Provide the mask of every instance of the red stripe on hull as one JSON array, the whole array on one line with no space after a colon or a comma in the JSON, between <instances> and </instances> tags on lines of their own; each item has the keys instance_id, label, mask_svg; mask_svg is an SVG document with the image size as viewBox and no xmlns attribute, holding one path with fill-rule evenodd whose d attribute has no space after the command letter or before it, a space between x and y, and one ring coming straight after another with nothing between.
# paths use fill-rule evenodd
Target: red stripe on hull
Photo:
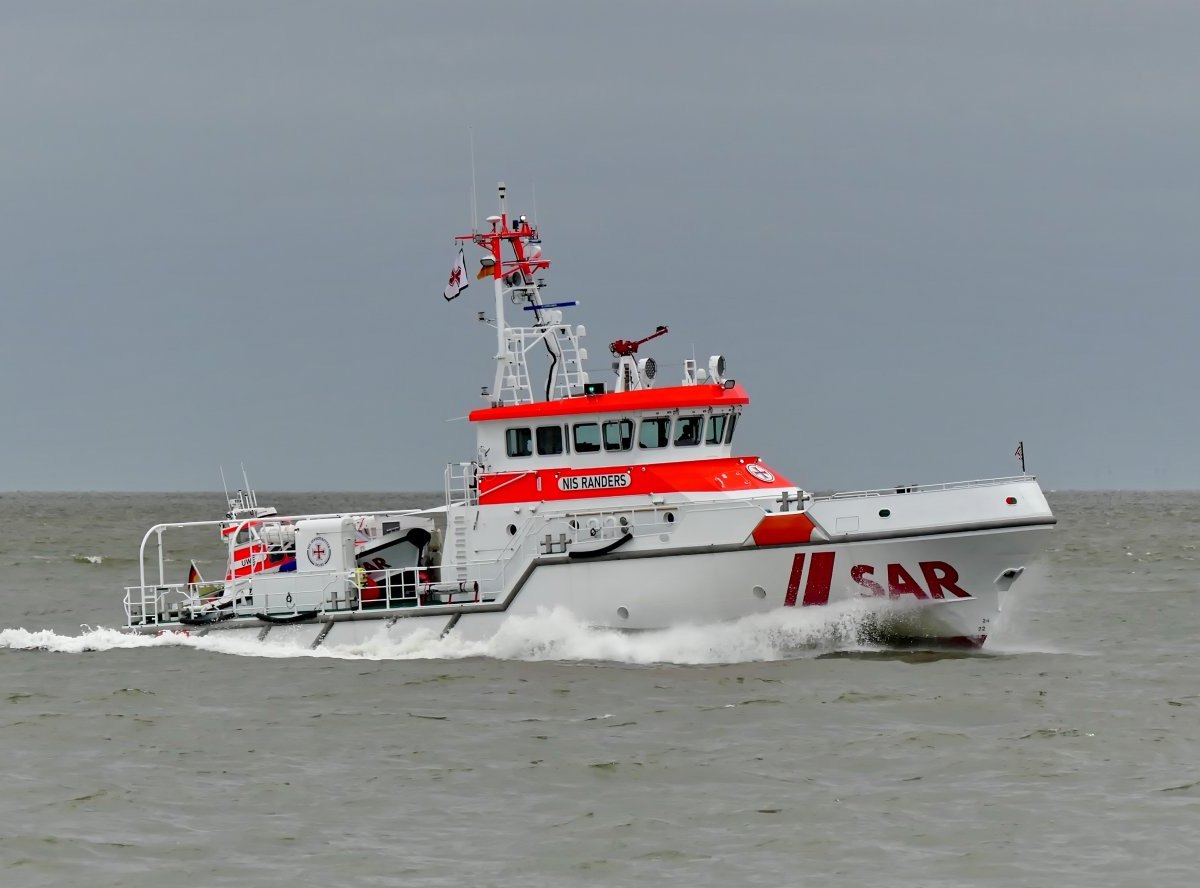
<instances>
[{"instance_id":1,"label":"red stripe on hull","mask_svg":"<svg viewBox=\"0 0 1200 888\"><path fill-rule=\"evenodd\" d=\"M985 634L978 636L922 637L890 636L878 641L885 646L894 649L928 649L977 650L983 647L987 637Z\"/></svg>"},{"instance_id":2,"label":"red stripe on hull","mask_svg":"<svg viewBox=\"0 0 1200 888\"><path fill-rule=\"evenodd\" d=\"M784 602L784 605L788 607L794 607L797 602L800 582L806 557L804 553L798 553L794 557Z\"/></svg>"},{"instance_id":3,"label":"red stripe on hull","mask_svg":"<svg viewBox=\"0 0 1200 888\"><path fill-rule=\"evenodd\" d=\"M808 543L816 524L804 513L784 513L765 517L752 532L752 537L756 545L762 546Z\"/></svg>"},{"instance_id":4,"label":"red stripe on hull","mask_svg":"<svg viewBox=\"0 0 1200 888\"><path fill-rule=\"evenodd\" d=\"M835 552L818 552L813 554L811 561L802 604L806 606L820 606L828 603L835 559Z\"/></svg>"},{"instance_id":5,"label":"red stripe on hull","mask_svg":"<svg viewBox=\"0 0 1200 888\"><path fill-rule=\"evenodd\" d=\"M488 474L479 479L480 505L491 505L640 495L682 493L714 493L751 490L770 490L796 487L790 481L772 470L774 480L766 483L747 472L745 466L759 462L755 456L640 465L599 466L588 470L548 469ZM585 479L613 475L629 475L628 486L609 486L596 489L560 489L560 480L574 478Z\"/></svg>"},{"instance_id":6,"label":"red stripe on hull","mask_svg":"<svg viewBox=\"0 0 1200 888\"><path fill-rule=\"evenodd\" d=\"M937 644L949 647L974 650L983 647L987 637L986 635L967 637L965 636L960 636L937 640Z\"/></svg>"}]
</instances>

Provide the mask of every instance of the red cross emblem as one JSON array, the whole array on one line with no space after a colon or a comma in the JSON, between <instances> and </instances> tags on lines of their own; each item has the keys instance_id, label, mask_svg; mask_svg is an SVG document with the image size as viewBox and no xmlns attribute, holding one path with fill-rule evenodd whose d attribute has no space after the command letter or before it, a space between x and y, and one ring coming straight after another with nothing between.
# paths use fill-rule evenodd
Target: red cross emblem
<instances>
[{"instance_id":1,"label":"red cross emblem","mask_svg":"<svg viewBox=\"0 0 1200 888\"><path fill-rule=\"evenodd\" d=\"M321 567L325 565L329 562L331 554L331 549L327 540L319 536L313 539L308 545L307 550L308 559L311 564L317 567Z\"/></svg>"}]
</instances>

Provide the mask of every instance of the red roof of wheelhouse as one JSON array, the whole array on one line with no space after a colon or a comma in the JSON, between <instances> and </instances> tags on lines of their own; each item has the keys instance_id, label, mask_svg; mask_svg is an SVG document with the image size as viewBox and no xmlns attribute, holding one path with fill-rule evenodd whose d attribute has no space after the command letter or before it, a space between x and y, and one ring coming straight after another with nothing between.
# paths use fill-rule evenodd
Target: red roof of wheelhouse
<instances>
[{"instance_id":1,"label":"red roof of wheelhouse","mask_svg":"<svg viewBox=\"0 0 1200 888\"><path fill-rule=\"evenodd\" d=\"M735 383L731 389L718 384L699 384L653 389L644 389L595 395L585 395L550 401L500 406L478 409L469 414L470 422L482 422L588 414L606 414L645 411L736 406L748 404L750 399L745 389Z\"/></svg>"}]
</instances>

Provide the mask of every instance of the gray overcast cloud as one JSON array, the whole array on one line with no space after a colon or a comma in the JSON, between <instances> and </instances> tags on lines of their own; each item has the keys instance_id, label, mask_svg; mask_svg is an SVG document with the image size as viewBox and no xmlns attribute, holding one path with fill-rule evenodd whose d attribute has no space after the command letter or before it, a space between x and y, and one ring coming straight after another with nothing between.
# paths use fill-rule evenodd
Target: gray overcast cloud
<instances>
[{"instance_id":1,"label":"gray overcast cloud","mask_svg":"<svg viewBox=\"0 0 1200 888\"><path fill-rule=\"evenodd\" d=\"M1195 405L1200 179L1200 5L1182 2L780 2L596 3L0 2L0 456L0 489L213 489L243 461L259 489L439 490L444 462L471 458L474 433L462 419L491 378L492 331L473 320L491 292L479 284L449 305L439 296L471 207L468 127L474 130L481 216L493 211L496 180L508 182L513 210L532 213L535 192L554 299L580 299L594 378L608 365L607 342L671 326L652 351L670 382L683 358L721 352L754 399L738 443L811 490L1011 474L1018 438L1047 488L1200 488L1200 414Z\"/></svg>"}]
</instances>

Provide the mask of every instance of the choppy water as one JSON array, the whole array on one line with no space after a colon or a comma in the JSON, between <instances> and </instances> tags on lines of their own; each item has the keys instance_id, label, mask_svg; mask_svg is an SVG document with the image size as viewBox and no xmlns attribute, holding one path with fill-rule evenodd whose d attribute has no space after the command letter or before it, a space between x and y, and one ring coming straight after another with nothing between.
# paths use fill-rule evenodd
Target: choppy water
<instances>
[{"instance_id":1,"label":"choppy water","mask_svg":"<svg viewBox=\"0 0 1200 888\"><path fill-rule=\"evenodd\" d=\"M589 631L557 613L514 624L486 645L419 639L405 645L287 652L220 640L130 638L97 626L119 626L121 587L136 579L136 543L154 521L216 518L222 501L213 495L0 494L0 883L7 886L472 885L1193 885L1200 816L1200 517L1200 494L1096 493L1051 496L1061 522L1042 565L1028 571L986 655L960 656L839 649L829 628L840 615L798 610L734 624L631 636ZM285 511L397 506L419 497L263 496Z\"/></svg>"}]
</instances>

